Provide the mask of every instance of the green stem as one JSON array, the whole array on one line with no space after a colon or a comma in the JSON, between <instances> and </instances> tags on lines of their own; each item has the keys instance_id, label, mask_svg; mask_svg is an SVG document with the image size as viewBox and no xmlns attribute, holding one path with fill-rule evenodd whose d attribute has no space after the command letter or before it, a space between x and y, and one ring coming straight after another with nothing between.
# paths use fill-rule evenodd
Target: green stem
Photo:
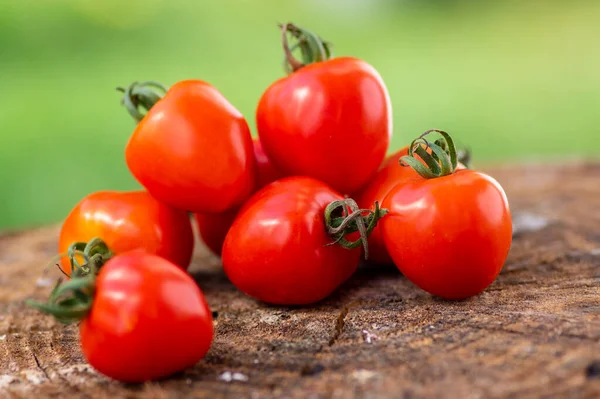
<instances>
[{"instance_id":1,"label":"green stem","mask_svg":"<svg viewBox=\"0 0 600 399\"><path fill-rule=\"evenodd\" d=\"M66 255L70 259L71 269L70 278L65 284L60 278L51 293L47 302L43 303L31 300L26 300L27 304L46 314L52 315L58 320L66 324L75 322L85 318L91 309L92 305L95 287L95 279L101 268L113 255L113 254L104 241L98 238L94 238L88 242L75 242L69 248ZM82 257L85 263L79 264L78 257Z\"/></svg>"},{"instance_id":2,"label":"green stem","mask_svg":"<svg viewBox=\"0 0 600 399\"><path fill-rule=\"evenodd\" d=\"M328 60L333 57L332 47L331 43L325 41L315 34L309 31L291 23L277 25L281 28L282 36L282 44L284 52L284 70L289 74L294 72L309 64ZM293 56L293 50L299 49L302 55L302 62ZM288 34L298 42L290 47L288 39Z\"/></svg>"},{"instance_id":3,"label":"green stem","mask_svg":"<svg viewBox=\"0 0 600 399\"><path fill-rule=\"evenodd\" d=\"M59 321L66 324L77 322L85 318L92 308L93 299L95 288L95 282L97 271L94 263L91 263L89 272L85 272L83 268L74 270L69 281L64 284L60 278L51 293L48 301L44 303L31 300L25 300L26 304L35 308L46 314L52 315Z\"/></svg>"},{"instance_id":4,"label":"green stem","mask_svg":"<svg viewBox=\"0 0 600 399\"><path fill-rule=\"evenodd\" d=\"M67 253L71 266L71 274L76 270L81 270L85 273L89 273L91 264L95 267L97 271L114 255L103 240L99 238L95 238L87 242L75 242L69 247ZM84 263L80 264L77 258L82 256Z\"/></svg>"},{"instance_id":5,"label":"green stem","mask_svg":"<svg viewBox=\"0 0 600 399\"><path fill-rule=\"evenodd\" d=\"M347 249L358 248L361 244L364 248L365 260L369 257L368 237L376 226L378 221L387 213L387 209L381 209L377 200L374 205L375 210L360 209L354 200L349 199L334 201L327 206L324 212L325 224L327 233L334 240L329 245L338 244ZM347 240L346 235L359 232L360 238L354 241Z\"/></svg>"},{"instance_id":6,"label":"green stem","mask_svg":"<svg viewBox=\"0 0 600 399\"><path fill-rule=\"evenodd\" d=\"M457 152L452 138L447 132L436 129L432 129L425 132L417 138L410 144L408 154L400 159L401 166L410 166L420 175L426 179L430 179L449 175L455 172L458 164ZM425 137L433 132L438 133L443 137L433 142L428 141ZM415 153L420 159L415 158Z\"/></svg>"},{"instance_id":7,"label":"green stem","mask_svg":"<svg viewBox=\"0 0 600 399\"><path fill-rule=\"evenodd\" d=\"M147 112L162 98L167 91L168 88L160 83L153 81L146 81L140 83L134 82L126 88L118 87L117 90L124 93L121 102L126 108L129 114L138 122L142 120ZM144 113L140 112L140 108L145 109Z\"/></svg>"}]
</instances>

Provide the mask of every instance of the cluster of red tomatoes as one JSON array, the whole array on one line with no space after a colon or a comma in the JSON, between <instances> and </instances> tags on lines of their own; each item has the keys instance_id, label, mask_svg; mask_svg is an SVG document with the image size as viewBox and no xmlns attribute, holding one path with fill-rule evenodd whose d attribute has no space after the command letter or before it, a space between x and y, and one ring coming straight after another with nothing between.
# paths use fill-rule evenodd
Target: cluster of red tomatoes
<instances>
[{"instance_id":1,"label":"cluster of red tomatoes","mask_svg":"<svg viewBox=\"0 0 600 399\"><path fill-rule=\"evenodd\" d=\"M126 192L97 192L83 199L66 218L60 234L61 267L69 281L56 286L48 303L34 305L64 322L80 321L81 349L92 366L110 377L130 382L158 379L195 364L207 353L213 338L212 317L201 290L186 271L191 261L194 239L188 211L194 214L201 238L212 251L221 256L224 269L231 282L243 292L263 302L281 305L304 305L323 300L356 271L362 254L375 262L393 262L408 279L430 293L448 299L461 299L477 294L493 282L505 261L511 242L511 221L505 193L495 180L460 163L451 137L443 131L428 131L398 152L385 159L392 132L390 99L382 79L373 67L357 58L332 58L329 44L316 35L288 23L282 29L287 77L274 82L262 95L255 114L259 139L253 140L246 119L212 85L200 80L183 80L166 89L154 82L134 83L124 90L123 103L138 123L125 150L127 166L146 191ZM287 37L294 38L303 61L294 58ZM438 141L428 141L429 134L440 134Z\"/></svg>"}]
</instances>

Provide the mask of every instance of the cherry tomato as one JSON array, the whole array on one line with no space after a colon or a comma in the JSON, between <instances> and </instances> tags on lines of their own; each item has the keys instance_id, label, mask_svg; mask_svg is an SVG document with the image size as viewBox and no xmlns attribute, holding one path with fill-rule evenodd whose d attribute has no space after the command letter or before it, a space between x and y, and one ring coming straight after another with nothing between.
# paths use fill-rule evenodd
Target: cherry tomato
<instances>
[{"instance_id":1,"label":"cherry tomato","mask_svg":"<svg viewBox=\"0 0 600 399\"><path fill-rule=\"evenodd\" d=\"M412 178L421 178L412 168L399 166L399 158L408 154L408 148L406 147L390 156L385 160L380 169L372 178L366 186L353 196L353 197L361 208L370 207L374 201L382 202L385 196L395 185ZM369 243L370 255L369 260L375 263L392 263L392 259L387 252L381 233L381 227L377 226L373 231L369 238Z\"/></svg>"},{"instance_id":2,"label":"cherry tomato","mask_svg":"<svg viewBox=\"0 0 600 399\"><path fill-rule=\"evenodd\" d=\"M142 382L165 377L194 365L207 353L213 339L213 329L211 313L200 289L190 276L170 262L160 257L138 251L134 251L111 258L100 270L95 282L95 292L90 311L80 324L81 350L91 366L109 377L126 382Z\"/></svg>"},{"instance_id":3,"label":"cherry tomato","mask_svg":"<svg viewBox=\"0 0 600 399\"><path fill-rule=\"evenodd\" d=\"M216 255L221 255L223 243L228 232L231 226L234 221L239 210L235 209L236 210L214 214L195 214L199 234L201 239L211 252L212 251Z\"/></svg>"},{"instance_id":4,"label":"cherry tomato","mask_svg":"<svg viewBox=\"0 0 600 399\"><path fill-rule=\"evenodd\" d=\"M482 173L469 170L459 170L450 175L429 179L415 179L396 186L387 194L382 205L390 211L383 219L380 227L388 251L396 265L407 278L421 288L432 294L448 299L462 299L478 294L493 282L500 272L510 248L512 237L512 226L508 203L504 191L494 179Z\"/></svg>"},{"instance_id":5,"label":"cherry tomato","mask_svg":"<svg viewBox=\"0 0 600 399\"><path fill-rule=\"evenodd\" d=\"M94 238L101 238L115 254L140 249L164 257L184 269L188 267L192 256L194 241L190 220L186 212L171 207L157 200L145 191L122 192L112 191L101 191L89 195L76 205L64 221L59 237L59 252L64 254L72 243L79 242L87 242ZM70 274L71 267L68 259L62 258L61 267L65 273Z\"/></svg>"},{"instance_id":6,"label":"cherry tomato","mask_svg":"<svg viewBox=\"0 0 600 399\"><path fill-rule=\"evenodd\" d=\"M256 186L257 190L276 180L284 177L281 171L277 168L266 154L259 139L253 139L253 146L257 169L256 172Z\"/></svg>"},{"instance_id":7,"label":"cherry tomato","mask_svg":"<svg viewBox=\"0 0 600 399\"><path fill-rule=\"evenodd\" d=\"M413 179L423 179L415 170L410 167L400 165L400 158L408 154L408 147L405 147L386 158L378 172L372 177L368 184L352 196L361 208L370 208L375 201L382 203L383 199L392 188L397 185ZM392 260L386 249L381 231L381 227L377 226L370 235L369 240L369 249L370 253L369 260L375 263L391 264ZM460 162L457 166L458 170L467 168Z\"/></svg>"},{"instance_id":8,"label":"cherry tomato","mask_svg":"<svg viewBox=\"0 0 600 399\"><path fill-rule=\"evenodd\" d=\"M302 175L317 178L343 194L349 194L362 187L377 170L384 158L392 135L392 117L390 101L386 88L380 76L372 66L357 58L341 57L299 66L290 75L275 82L263 93L257 108L256 117L258 133L266 153L286 175ZM283 28L297 32L298 27L288 24ZM301 30L300 35L308 35L307 31Z\"/></svg>"},{"instance_id":9,"label":"cherry tomato","mask_svg":"<svg viewBox=\"0 0 600 399\"><path fill-rule=\"evenodd\" d=\"M225 237L239 210L240 209L213 214L194 214L197 222L199 235L207 247L216 255L221 255L222 247ZM256 174L257 188L261 188L266 185L282 177L280 172L272 163L264 152L259 140L253 140L253 144L257 167Z\"/></svg>"},{"instance_id":10,"label":"cherry tomato","mask_svg":"<svg viewBox=\"0 0 600 399\"><path fill-rule=\"evenodd\" d=\"M236 287L250 296L268 303L284 305L310 304L321 300L329 295L357 269L361 252L359 248L347 249L337 245L329 245L333 240L328 234L325 227L324 210L333 201L342 200L343 196L322 182L308 177L288 177L268 185L251 197L240 211L225 239L222 256L224 269L228 277Z\"/></svg>"},{"instance_id":11,"label":"cherry tomato","mask_svg":"<svg viewBox=\"0 0 600 399\"><path fill-rule=\"evenodd\" d=\"M141 119L130 139L125 150L127 164L134 177L156 198L175 207L193 212L216 213L232 209L242 204L250 195L254 187L254 160L249 128L242 114L229 103L221 93L208 83L197 80L186 80L177 83L170 88L163 97L153 104L146 115ZM133 84L128 90L125 97L129 112L139 119L138 104L153 103L157 98L149 99L147 86Z\"/></svg>"}]
</instances>

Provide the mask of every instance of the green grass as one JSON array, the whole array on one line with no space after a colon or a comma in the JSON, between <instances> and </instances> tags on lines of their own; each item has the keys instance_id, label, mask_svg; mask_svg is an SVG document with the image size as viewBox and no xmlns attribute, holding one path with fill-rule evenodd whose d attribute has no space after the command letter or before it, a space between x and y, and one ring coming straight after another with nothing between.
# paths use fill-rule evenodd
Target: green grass
<instances>
[{"instance_id":1,"label":"green grass","mask_svg":"<svg viewBox=\"0 0 600 399\"><path fill-rule=\"evenodd\" d=\"M405 144L421 132L432 127L444 128L473 149L477 162L598 155L600 116L600 52L596 43L600 33L600 3L580 1L564 2L528 2L506 1L499 5L476 2L394 1L264 1L60 0L29 2L9 0L0 4L0 72L2 92L0 99L0 180L2 184L0 229L59 221L88 192L103 189L128 189L138 186L127 172L122 150L134 125L119 104L119 95L113 88L138 80L154 79L169 84L184 78L201 78L214 84L244 113L253 129L256 102L267 85L282 75L279 36L274 23L290 20L313 30L335 44L335 54L359 56L374 65L387 83L394 109L394 149Z\"/></svg>"}]
</instances>

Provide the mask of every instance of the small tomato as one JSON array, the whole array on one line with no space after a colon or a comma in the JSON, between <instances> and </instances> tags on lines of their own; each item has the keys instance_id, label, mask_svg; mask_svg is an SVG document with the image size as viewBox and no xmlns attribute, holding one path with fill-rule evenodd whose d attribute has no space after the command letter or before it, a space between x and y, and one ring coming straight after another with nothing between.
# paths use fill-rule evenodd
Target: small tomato
<instances>
[{"instance_id":1,"label":"small tomato","mask_svg":"<svg viewBox=\"0 0 600 399\"><path fill-rule=\"evenodd\" d=\"M164 257L184 269L188 267L192 256L194 241L189 215L184 211L179 210L159 201L144 191L123 192L113 191L100 191L87 196L74 207L65 220L60 231L59 244L59 253L64 254L75 242L87 242L95 238L101 238L114 254L140 249ZM67 274L71 274L71 266L68 258L62 257L61 268Z\"/></svg>"},{"instance_id":2,"label":"small tomato","mask_svg":"<svg viewBox=\"0 0 600 399\"><path fill-rule=\"evenodd\" d=\"M508 202L502 187L491 176L472 170L456 170L456 154L448 155L433 143L426 143L433 150L437 149L438 164L435 170L426 168L421 162L408 156L401 159L423 172L423 178L410 180L391 189L381 205L390 211L382 221L380 226L387 250L399 270L412 282L429 293L448 299L462 299L478 294L493 282L500 272L510 249L512 238L512 225ZM440 131L448 141L452 140L446 133ZM419 156L425 150L421 147Z\"/></svg>"},{"instance_id":3,"label":"small tomato","mask_svg":"<svg viewBox=\"0 0 600 399\"><path fill-rule=\"evenodd\" d=\"M378 172L372 177L368 184L352 196L361 208L369 207L376 201L381 203L390 190L397 185L416 179L419 180L423 179L413 168L406 166L400 165L400 159L408 154L408 147L405 147L386 158ZM375 263L388 264L393 263L391 258L387 251L381 231L381 226L377 226L373 231L369 238L369 245L370 255L369 260ZM460 161L457 165L457 170L466 168Z\"/></svg>"},{"instance_id":4,"label":"small tomato","mask_svg":"<svg viewBox=\"0 0 600 399\"><path fill-rule=\"evenodd\" d=\"M202 359L209 349L213 338L212 316L201 290L190 276L168 260L142 251L132 251L112 258L97 271L93 267L89 274L79 275L82 269L78 269L70 281L55 288L48 304L29 303L46 313L52 314L65 323L80 321L80 341L83 354L92 367L108 377L124 382L137 383L166 377L192 366Z\"/></svg>"},{"instance_id":5,"label":"small tomato","mask_svg":"<svg viewBox=\"0 0 600 399\"><path fill-rule=\"evenodd\" d=\"M378 72L369 64L359 59L349 57L331 58L328 44L310 32L287 23L283 28L284 45L291 74L273 83L264 93L259 102L256 113L257 130L266 153L286 175L300 175L313 177L322 181L343 194L352 193L364 185L378 168L385 156L392 134L392 117L390 101L387 90ZM302 64L292 56L287 43L287 31L297 38L303 53L313 55Z\"/></svg>"},{"instance_id":6,"label":"small tomato","mask_svg":"<svg viewBox=\"0 0 600 399\"><path fill-rule=\"evenodd\" d=\"M297 305L314 303L328 296L357 269L361 252L358 247L349 245L345 248L339 245L330 245L336 241L343 244L341 238L357 229L345 230L338 238L334 236L336 229L328 215L331 209L338 208L347 213L347 202L342 195L320 181L307 177L288 177L272 183L253 195L240 211L225 239L222 256L224 271L236 287L250 296L268 303L284 305ZM354 219L356 224L361 223L369 224L369 229L356 243L362 243L380 216L376 212L356 220L354 212L346 216Z\"/></svg>"},{"instance_id":7,"label":"small tomato","mask_svg":"<svg viewBox=\"0 0 600 399\"><path fill-rule=\"evenodd\" d=\"M254 161L249 127L241 113L231 105L223 95L208 83L198 80L185 80L174 84L162 98L149 88L156 83L148 82L140 84L134 83L126 90L124 102L129 112L139 122L128 143L125 152L127 165L135 178L156 198L177 208L192 212L219 213L240 206L250 195L254 188ZM139 105L149 109L145 116L138 111Z\"/></svg>"}]
</instances>

